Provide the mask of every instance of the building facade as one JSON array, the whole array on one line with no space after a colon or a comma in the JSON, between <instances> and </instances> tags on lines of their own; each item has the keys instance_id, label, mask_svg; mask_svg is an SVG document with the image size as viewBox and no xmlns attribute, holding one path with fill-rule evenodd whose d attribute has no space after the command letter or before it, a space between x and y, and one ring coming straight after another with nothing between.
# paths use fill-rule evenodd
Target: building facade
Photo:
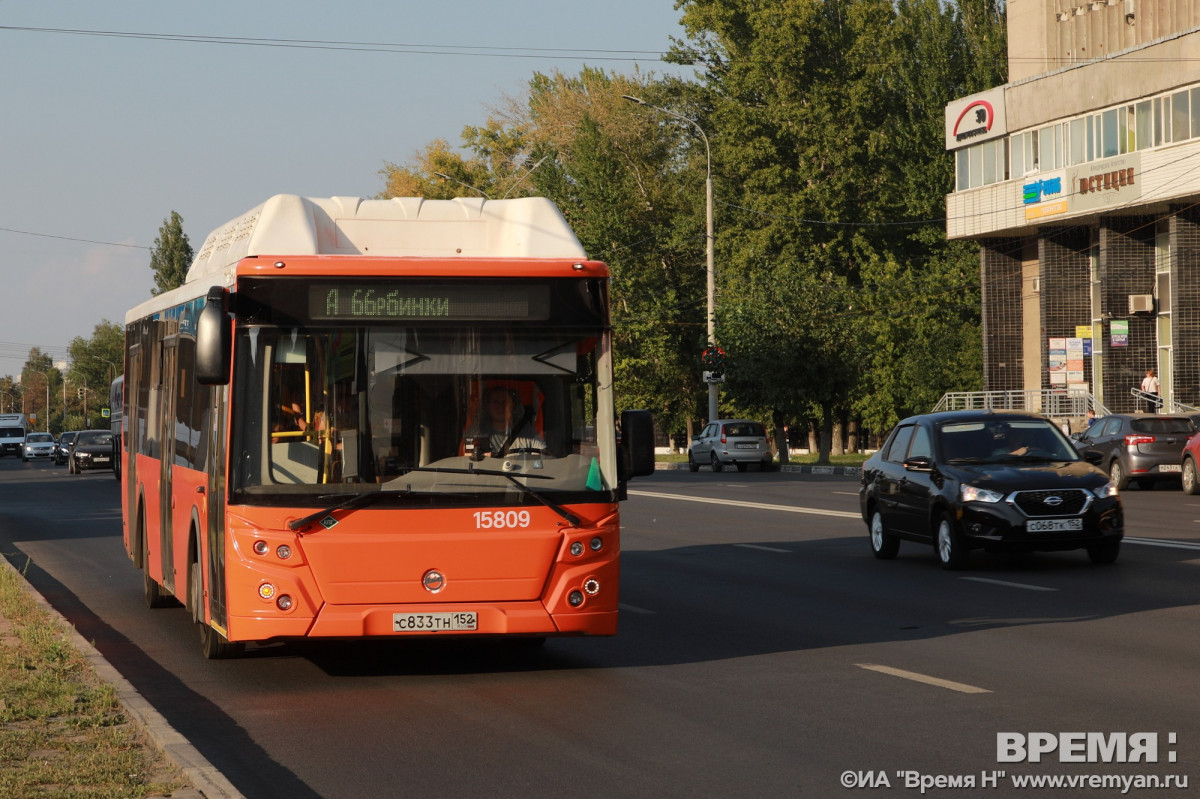
<instances>
[{"instance_id":1,"label":"building facade","mask_svg":"<svg viewBox=\"0 0 1200 799\"><path fill-rule=\"evenodd\" d=\"M1200 0L1008 0L1009 84L950 103L946 109L946 147L956 155L956 186L947 199L947 237L979 241L981 250L984 387L987 391L1085 390L1112 412L1137 410L1140 401L1129 389L1138 387L1147 369L1157 369L1167 406L1200 407Z\"/></svg>"}]
</instances>

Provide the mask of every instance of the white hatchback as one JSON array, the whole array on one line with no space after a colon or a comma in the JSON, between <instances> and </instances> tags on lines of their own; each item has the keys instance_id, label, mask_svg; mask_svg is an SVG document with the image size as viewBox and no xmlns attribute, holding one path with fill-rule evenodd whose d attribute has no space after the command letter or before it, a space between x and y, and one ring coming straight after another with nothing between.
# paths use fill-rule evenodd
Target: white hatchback
<instances>
[{"instance_id":1,"label":"white hatchback","mask_svg":"<svg viewBox=\"0 0 1200 799\"><path fill-rule=\"evenodd\" d=\"M688 449L689 470L696 473L701 465L711 465L713 472L722 472L724 465L736 465L739 471L745 471L750 464L759 464L764 471L772 468L774 455L763 425L756 421L740 419L714 420L707 424L700 434L694 437Z\"/></svg>"}]
</instances>

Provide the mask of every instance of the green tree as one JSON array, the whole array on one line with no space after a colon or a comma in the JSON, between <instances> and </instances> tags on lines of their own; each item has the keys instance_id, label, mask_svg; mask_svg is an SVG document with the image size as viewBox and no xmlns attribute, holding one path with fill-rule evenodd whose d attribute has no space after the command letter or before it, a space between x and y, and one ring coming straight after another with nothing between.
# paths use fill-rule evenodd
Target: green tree
<instances>
[{"instance_id":1,"label":"green tree","mask_svg":"<svg viewBox=\"0 0 1200 799\"><path fill-rule=\"evenodd\" d=\"M62 375L54 365L51 356L42 352L40 348L34 346L31 350L22 370L20 384L23 392L22 407L31 420L31 429L45 430L55 432L61 418L56 421L55 414L56 401L62 386Z\"/></svg>"},{"instance_id":2,"label":"green tree","mask_svg":"<svg viewBox=\"0 0 1200 799\"><path fill-rule=\"evenodd\" d=\"M67 375L68 393L68 407L76 410L82 420L85 410L92 424L96 423L98 409L109 406L109 388L112 380L123 373L124 341L123 328L107 320L103 320L94 327L92 338L75 337L68 346L72 363ZM86 397L81 396L86 391Z\"/></svg>"},{"instance_id":3,"label":"green tree","mask_svg":"<svg viewBox=\"0 0 1200 799\"><path fill-rule=\"evenodd\" d=\"M186 278L187 271L193 259L194 254L188 238L182 227L182 218L176 211L172 211L161 227L151 256L150 267L154 274L155 286L151 294L157 295L182 285Z\"/></svg>"}]
</instances>

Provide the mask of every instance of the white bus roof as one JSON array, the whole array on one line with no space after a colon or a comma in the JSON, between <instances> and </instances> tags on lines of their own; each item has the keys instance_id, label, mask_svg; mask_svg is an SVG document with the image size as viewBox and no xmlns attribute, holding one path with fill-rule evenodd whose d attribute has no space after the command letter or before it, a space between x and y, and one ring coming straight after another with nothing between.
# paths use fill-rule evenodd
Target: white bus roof
<instances>
[{"instance_id":1,"label":"white bus roof","mask_svg":"<svg viewBox=\"0 0 1200 799\"><path fill-rule=\"evenodd\" d=\"M188 271L187 280L212 282L222 271L248 256L261 255L274 256L323 254L460 258L551 258L586 259L583 248L555 205L546 198L536 197L498 200L463 198L448 200L426 200L422 198L366 199L355 197L311 198L280 194L210 232Z\"/></svg>"}]
</instances>

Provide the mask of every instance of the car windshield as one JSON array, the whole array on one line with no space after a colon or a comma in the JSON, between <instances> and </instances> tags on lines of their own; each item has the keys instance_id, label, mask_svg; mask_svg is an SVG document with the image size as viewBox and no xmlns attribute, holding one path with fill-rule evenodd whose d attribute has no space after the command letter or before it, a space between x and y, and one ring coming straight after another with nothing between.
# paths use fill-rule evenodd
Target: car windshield
<instances>
[{"instance_id":1,"label":"car windshield","mask_svg":"<svg viewBox=\"0 0 1200 799\"><path fill-rule=\"evenodd\" d=\"M107 432L95 432L93 433L82 433L77 436L75 442L78 447L93 445L112 446L112 434Z\"/></svg>"},{"instance_id":2,"label":"car windshield","mask_svg":"<svg viewBox=\"0 0 1200 799\"><path fill-rule=\"evenodd\" d=\"M53 438L51 434L45 433L35 434L29 434L26 438L27 443L39 443L52 442Z\"/></svg>"},{"instance_id":3,"label":"car windshield","mask_svg":"<svg viewBox=\"0 0 1200 799\"><path fill-rule=\"evenodd\" d=\"M1049 421L1033 419L1016 419L1012 420L987 420L947 423L939 426L938 441L942 459L947 462L998 462L1008 460L1036 460L1075 461L1080 459L1074 448L1062 433Z\"/></svg>"}]
</instances>

